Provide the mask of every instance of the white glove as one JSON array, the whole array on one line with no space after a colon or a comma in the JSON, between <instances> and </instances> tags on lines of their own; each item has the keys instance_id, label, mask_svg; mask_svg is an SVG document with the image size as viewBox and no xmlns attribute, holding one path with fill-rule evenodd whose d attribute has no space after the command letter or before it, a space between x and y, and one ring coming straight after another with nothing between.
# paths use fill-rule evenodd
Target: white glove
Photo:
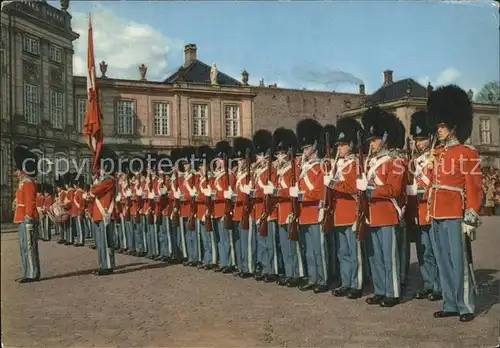
<instances>
[{"instance_id":1,"label":"white glove","mask_svg":"<svg viewBox=\"0 0 500 348\"><path fill-rule=\"evenodd\" d=\"M173 192L173 195L175 199L180 199L181 197L181 191L179 190L177 190Z\"/></svg>"},{"instance_id":2,"label":"white glove","mask_svg":"<svg viewBox=\"0 0 500 348\"><path fill-rule=\"evenodd\" d=\"M160 189L160 193L161 195L165 195L167 192L167 188L163 187L161 188Z\"/></svg>"},{"instance_id":3,"label":"white glove","mask_svg":"<svg viewBox=\"0 0 500 348\"><path fill-rule=\"evenodd\" d=\"M323 180L323 181L324 186L330 186L330 182L332 181L333 177L330 175L324 175Z\"/></svg>"},{"instance_id":4,"label":"white glove","mask_svg":"<svg viewBox=\"0 0 500 348\"><path fill-rule=\"evenodd\" d=\"M136 193L137 196L142 196L143 192L141 188L137 188Z\"/></svg>"},{"instance_id":5,"label":"white glove","mask_svg":"<svg viewBox=\"0 0 500 348\"><path fill-rule=\"evenodd\" d=\"M124 190L126 191L124 192L126 197L131 197L132 195L132 191L130 189L126 189L128 190Z\"/></svg>"},{"instance_id":6,"label":"white glove","mask_svg":"<svg viewBox=\"0 0 500 348\"><path fill-rule=\"evenodd\" d=\"M264 185L263 187L263 191L265 195L270 195L274 194L274 186L272 185Z\"/></svg>"},{"instance_id":7,"label":"white glove","mask_svg":"<svg viewBox=\"0 0 500 348\"><path fill-rule=\"evenodd\" d=\"M211 188L205 188L207 189L202 189L201 192L202 192L204 196L209 197L212 195L212 191Z\"/></svg>"},{"instance_id":8,"label":"white glove","mask_svg":"<svg viewBox=\"0 0 500 348\"><path fill-rule=\"evenodd\" d=\"M418 190L418 186L416 185L407 185L406 188L406 194L409 196L417 196Z\"/></svg>"},{"instance_id":9,"label":"white glove","mask_svg":"<svg viewBox=\"0 0 500 348\"><path fill-rule=\"evenodd\" d=\"M465 234L469 235L469 236L471 240L475 240L475 233L476 227L466 224L467 223L462 223L462 232Z\"/></svg>"},{"instance_id":10,"label":"white glove","mask_svg":"<svg viewBox=\"0 0 500 348\"><path fill-rule=\"evenodd\" d=\"M86 200L88 196L88 194L87 193L83 193L82 197L83 197L84 200Z\"/></svg>"},{"instance_id":11,"label":"white glove","mask_svg":"<svg viewBox=\"0 0 500 348\"><path fill-rule=\"evenodd\" d=\"M88 193L90 194L90 197L95 197L95 196L92 192Z\"/></svg>"},{"instance_id":12,"label":"white glove","mask_svg":"<svg viewBox=\"0 0 500 348\"><path fill-rule=\"evenodd\" d=\"M189 190L189 194L191 198L192 197L193 198L197 196L197 194L196 190Z\"/></svg>"},{"instance_id":13,"label":"white glove","mask_svg":"<svg viewBox=\"0 0 500 348\"><path fill-rule=\"evenodd\" d=\"M154 199L155 197L155 195L153 191L150 191L148 194L148 198L150 199Z\"/></svg>"},{"instance_id":14,"label":"white glove","mask_svg":"<svg viewBox=\"0 0 500 348\"><path fill-rule=\"evenodd\" d=\"M365 174L363 174L362 178L356 180L356 186L359 191L366 191L368 184L368 182Z\"/></svg>"},{"instance_id":15,"label":"white glove","mask_svg":"<svg viewBox=\"0 0 500 348\"><path fill-rule=\"evenodd\" d=\"M241 185L240 187L240 191L246 194L246 195L250 195L250 191L251 189L249 185Z\"/></svg>"},{"instance_id":16,"label":"white glove","mask_svg":"<svg viewBox=\"0 0 500 348\"><path fill-rule=\"evenodd\" d=\"M230 190L225 190L224 193L224 198L228 200L231 200L232 198L233 192Z\"/></svg>"},{"instance_id":17,"label":"white glove","mask_svg":"<svg viewBox=\"0 0 500 348\"><path fill-rule=\"evenodd\" d=\"M121 199L121 193L118 193L115 200L118 201L122 200Z\"/></svg>"},{"instance_id":18,"label":"white glove","mask_svg":"<svg viewBox=\"0 0 500 348\"><path fill-rule=\"evenodd\" d=\"M297 186L293 186L289 188L289 193L291 197L298 197L299 195L299 190Z\"/></svg>"}]
</instances>

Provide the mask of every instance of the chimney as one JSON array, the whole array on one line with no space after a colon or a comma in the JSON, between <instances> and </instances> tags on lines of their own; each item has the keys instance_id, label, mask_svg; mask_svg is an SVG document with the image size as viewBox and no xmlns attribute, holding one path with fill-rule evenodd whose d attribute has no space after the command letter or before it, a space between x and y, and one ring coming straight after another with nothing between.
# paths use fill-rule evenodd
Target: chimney
<instances>
[{"instance_id":1,"label":"chimney","mask_svg":"<svg viewBox=\"0 0 500 348\"><path fill-rule=\"evenodd\" d=\"M383 87L387 86L393 83L393 71L391 70L385 70L384 73L384 80Z\"/></svg>"},{"instance_id":2,"label":"chimney","mask_svg":"<svg viewBox=\"0 0 500 348\"><path fill-rule=\"evenodd\" d=\"M359 94L361 95L365 95L365 86L364 84L360 84L359 87Z\"/></svg>"},{"instance_id":3,"label":"chimney","mask_svg":"<svg viewBox=\"0 0 500 348\"><path fill-rule=\"evenodd\" d=\"M197 60L197 49L196 44L186 44L184 50L184 67L186 67Z\"/></svg>"}]
</instances>

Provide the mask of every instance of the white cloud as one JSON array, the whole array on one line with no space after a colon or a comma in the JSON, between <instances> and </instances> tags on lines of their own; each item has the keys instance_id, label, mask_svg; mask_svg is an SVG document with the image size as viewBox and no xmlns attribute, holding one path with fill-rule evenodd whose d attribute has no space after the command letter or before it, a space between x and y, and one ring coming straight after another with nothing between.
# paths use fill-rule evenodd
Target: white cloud
<instances>
[{"instance_id":1,"label":"white cloud","mask_svg":"<svg viewBox=\"0 0 500 348\"><path fill-rule=\"evenodd\" d=\"M460 78L461 74L458 70L452 67L448 67L440 72L437 77L435 81L434 85L438 86L441 85L445 85L453 83L457 83L458 79Z\"/></svg>"},{"instance_id":2,"label":"white cloud","mask_svg":"<svg viewBox=\"0 0 500 348\"><path fill-rule=\"evenodd\" d=\"M178 41L169 39L149 25L127 20L119 17L99 4L95 4L92 19L94 46L96 65L103 60L108 64L107 76L115 78L134 79L140 79L138 65L145 64L148 68L146 79L151 80L162 80L167 77L167 71L171 71L176 68L168 63L168 56L173 52L178 52L182 50L182 43ZM86 75L86 64L88 28L88 14L84 13L74 12L72 22L73 30L81 36L75 41L74 48L73 71L75 75Z\"/></svg>"}]
</instances>

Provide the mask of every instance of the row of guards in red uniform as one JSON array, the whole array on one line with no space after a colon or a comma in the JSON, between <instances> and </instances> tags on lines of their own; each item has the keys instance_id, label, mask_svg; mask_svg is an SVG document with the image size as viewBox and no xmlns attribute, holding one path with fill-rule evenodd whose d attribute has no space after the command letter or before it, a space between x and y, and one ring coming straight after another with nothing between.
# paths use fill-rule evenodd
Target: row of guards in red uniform
<instances>
[{"instance_id":1,"label":"row of guards in red uniform","mask_svg":"<svg viewBox=\"0 0 500 348\"><path fill-rule=\"evenodd\" d=\"M111 274L114 264L114 251L226 273L318 293L330 290L335 297L361 298L363 285L370 275L375 293L365 300L369 304L390 307L399 304L408 274L410 242L415 242L424 288L415 294L416 299L444 300L444 309L435 313L436 318L458 315L461 321L470 321L474 316L474 279L470 242L477 226L481 187L481 178L477 151L463 143L470 136L472 128L472 109L467 93L453 85L439 88L430 94L426 111L418 111L412 115L408 139L403 123L395 115L374 106L363 113L361 123L352 118L340 118L336 125L323 126L313 119L300 120L295 131L281 127L272 133L266 130L257 130L252 139L237 137L232 144L220 140L213 149L209 146L176 148L169 155L152 153L121 161L107 146L102 149L101 158L109 160L94 183L79 209L69 211L72 218L82 216L81 207L91 207L92 230L99 253L100 274ZM79 196L66 185L66 191L60 190L56 201L65 206Z\"/></svg>"}]
</instances>

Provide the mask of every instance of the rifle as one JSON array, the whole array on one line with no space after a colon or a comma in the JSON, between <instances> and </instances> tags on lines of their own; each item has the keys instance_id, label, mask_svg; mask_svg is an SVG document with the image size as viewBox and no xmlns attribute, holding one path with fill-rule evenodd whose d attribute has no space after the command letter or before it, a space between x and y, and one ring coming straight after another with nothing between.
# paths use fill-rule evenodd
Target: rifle
<instances>
[{"instance_id":1,"label":"rifle","mask_svg":"<svg viewBox=\"0 0 500 348\"><path fill-rule=\"evenodd\" d=\"M172 223L173 228L180 226L180 199L175 199L174 201L174 205L172 215L171 217ZM180 170L176 169L175 174L175 180L172 181L173 187L174 187L174 191L178 191L179 189L179 171Z\"/></svg>"},{"instance_id":2,"label":"rifle","mask_svg":"<svg viewBox=\"0 0 500 348\"><path fill-rule=\"evenodd\" d=\"M212 220L213 210L213 205L212 200L210 196L207 196L205 202L206 206L205 217L205 221L204 223L206 232L212 232L213 230ZM207 184L207 187L210 187L210 184L208 174L208 164L206 164L205 167L205 180Z\"/></svg>"},{"instance_id":3,"label":"rifle","mask_svg":"<svg viewBox=\"0 0 500 348\"><path fill-rule=\"evenodd\" d=\"M334 204L333 189L328 186L325 186L325 191L324 204L325 202L323 222L322 231L326 233L331 231L333 227L334 209ZM325 156L326 162L325 160L326 170L328 174L332 169L330 160L331 156L331 148L329 140L329 133L326 133L326 143ZM338 157L338 151L337 154Z\"/></svg>"},{"instance_id":4,"label":"rifle","mask_svg":"<svg viewBox=\"0 0 500 348\"><path fill-rule=\"evenodd\" d=\"M291 197L291 211L289 227L288 232L288 239L294 241L298 241L298 228L299 210L299 206L297 197ZM290 147L289 153L291 164L290 173L291 171L291 185L292 187L296 185L296 158L295 151Z\"/></svg>"},{"instance_id":5,"label":"rifle","mask_svg":"<svg viewBox=\"0 0 500 348\"><path fill-rule=\"evenodd\" d=\"M125 220L130 220L131 217L130 212L131 200L130 196L127 196L126 199L125 216ZM126 188L129 189L130 189L130 180L129 175L127 172L126 179Z\"/></svg>"},{"instance_id":6,"label":"rifle","mask_svg":"<svg viewBox=\"0 0 500 348\"><path fill-rule=\"evenodd\" d=\"M224 228L230 230L228 229L232 229L233 215L233 203L232 199L226 199L225 203L224 222ZM223 158L224 164L225 177L226 189L229 190L231 189L230 183L229 170L229 160L226 154L225 154Z\"/></svg>"},{"instance_id":7,"label":"rifle","mask_svg":"<svg viewBox=\"0 0 500 348\"><path fill-rule=\"evenodd\" d=\"M407 233L411 241L416 241L415 227L418 222L418 196L410 196L406 195L406 205L405 218ZM414 181L414 174L416 169L415 162L413 156L414 146L415 142L410 135L407 139L407 155L408 167L406 180L406 185L413 185Z\"/></svg>"},{"instance_id":8,"label":"rifle","mask_svg":"<svg viewBox=\"0 0 500 348\"><path fill-rule=\"evenodd\" d=\"M268 234L268 225L267 221L272 212L271 196L267 194L264 198L264 208L263 213L260 219L259 230L260 235L266 237ZM271 178L272 164L272 154L270 150L269 152L267 166L266 187L269 183Z\"/></svg>"},{"instance_id":9,"label":"rifle","mask_svg":"<svg viewBox=\"0 0 500 348\"><path fill-rule=\"evenodd\" d=\"M369 201L367 196L366 191L358 191L358 199L357 216L356 223L357 235L357 239L361 241L364 240L366 231L368 226L366 222L369 218ZM358 148L358 157L359 167L358 178L361 178L365 172L365 163L362 143L361 132L357 132Z\"/></svg>"},{"instance_id":10,"label":"rifle","mask_svg":"<svg viewBox=\"0 0 500 348\"><path fill-rule=\"evenodd\" d=\"M190 212L187 225L189 231L195 231L196 229L196 223L195 219L196 213L196 204L195 197L191 197L190 200ZM191 178L190 183L190 187L195 187L195 175L193 172Z\"/></svg>"},{"instance_id":11,"label":"rifle","mask_svg":"<svg viewBox=\"0 0 500 348\"><path fill-rule=\"evenodd\" d=\"M247 230L249 229L250 223L250 217L252 209L252 200L250 195L245 195L243 205L244 206L243 213L241 221L241 228ZM251 176L251 166L250 149L247 149L246 152L246 184L250 186Z\"/></svg>"}]
</instances>

